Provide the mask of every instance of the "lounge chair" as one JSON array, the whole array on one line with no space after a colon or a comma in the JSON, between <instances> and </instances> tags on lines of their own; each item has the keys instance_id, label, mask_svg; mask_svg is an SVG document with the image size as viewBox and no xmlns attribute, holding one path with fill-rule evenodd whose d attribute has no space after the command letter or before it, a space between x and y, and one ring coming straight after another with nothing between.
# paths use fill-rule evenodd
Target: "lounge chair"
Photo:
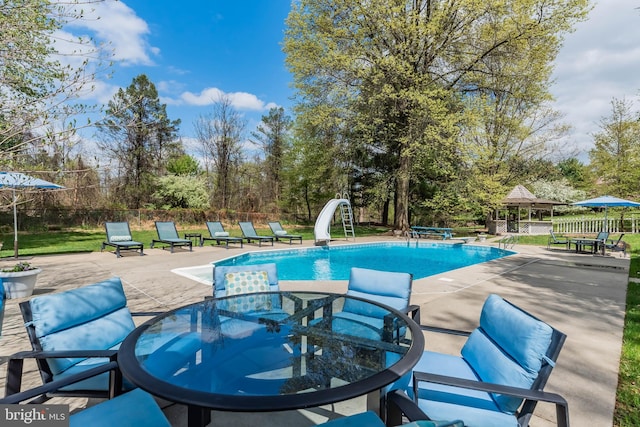
<instances>
[{"instance_id":1,"label":"lounge chair","mask_svg":"<svg viewBox=\"0 0 640 427\"><path fill-rule=\"evenodd\" d=\"M560 237L556 236L553 230L548 230L550 231L550 235L548 239L547 249L550 249L551 245L564 245L565 249L569 249L570 239L567 238L562 236Z\"/></svg>"},{"instance_id":2,"label":"lounge chair","mask_svg":"<svg viewBox=\"0 0 640 427\"><path fill-rule=\"evenodd\" d=\"M132 236L128 222L106 222L105 225L107 240L102 243L101 252L104 250L107 245L115 248L115 253L119 259L121 256L120 250L139 250L141 257L143 254L143 243L132 240Z\"/></svg>"},{"instance_id":3,"label":"lounge chair","mask_svg":"<svg viewBox=\"0 0 640 427\"><path fill-rule=\"evenodd\" d=\"M88 426L97 427L125 426L148 427L172 427L153 397L139 387L111 399L100 403L78 412L76 411L69 417L67 425L71 427L84 427ZM0 401L2 405L15 405L21 403L28 404L47 400L47 395L56 393L61 389L71 386L77 382L90 381L101 375L106 375L110 372L118 372L118 366L116 360L98 367L68 377L63 380L59 380L22 392L5 396ZM19 411L26 410L27 406L20 407L13 406L13 410Z\"/></svg>"},{"instance_id":4,"label":"lounge chair","mask_svg":"<svg viewBox=\"0 0 640 427\"><path fill-rule=\"evenodd\" d=\"M58 380L66 380L76 374L83 373L116 360L119 345L135 328L132 314L127 307L127 301L120 278L114 277L107 280L67 291L35 297L19 304L33 351L18 352L8 357L5 396L20 392L21 388L24 360L35 359L44 385ZM66 386L55 391L55 396L112 397L124 390L132 389L133 385L123 380L119 370L106 373ZM169 334L149 347L149 352L163 345L179 354L195 354L199 347L198 338L176 340ZM134 313L146 316L152 316L160 313Z\"/></svg>"},{"instance_id":5,"label":"lounge chair","mask_svg":"<svg viewBox=\"0 0 640 427\"><path fill-rule=\"evenodd\" d=\"M253 222L239 222L239 225L243 234L243 238L249 243L253 241L257 241L261 247L262 242L270 242L273 247L275 238L272 236L264 236L258 235L252 223Z\"/></svg>"},{"instance_id":6,"label":"lounge chair","mask_svg":"<svg viewBox=\"0 0 640 427\"><path fill-rule=\"evenodd\" d=\"M180 238L175 225L173 221L156 221L155 225L159 239L152 239L151 248L154 248L155 243L160 243L171 246L169 247L172 254L174 251L174 247L188 246L190 251L192 251L192 240Z\"/></svg>"},{"instance_id":7,"label":"lounge chair","mask_svg":"<svg viewBox=\"0 0 640 427\"><path fill-rule=\"evenodd\" d=\"M220 221L208 221L206 223L208 230L210 234L210 237L202 236L200 246L202 246L206 240L210 240L215 241L219 246L223 241L227 249L229 248L229 243L239 243L241 248L243 247L243 238L239 237L235 237L229 236L229 233L225 231L223 226Z\"/></svg>"},{"instance_id":8,"label":"lounge chair","mask_svg":"<svg viewBox=\"0 0 640 427\"><path fill-rule=\"evenodd\" d=\"M538 401L556 404L557 426L567 427L569 423L567 401L559 395L543 391L566 338L564 334L496 295L489 295L482 308L479 327L470 333L439 328L423 326L423 330L469 336L459 356L426 351L414 368L412 382L405 390L406 394L417 402L422 412L418 419L426 416L430 419L463 419L466 425L477 427L496 426L527 427ZM397 424L401 414L389 412L386 417L390 425Z\"/></svg>"},{"instance_id":9,"label":"lounge chair","mask_svg":"<svg viewBox=\"0 0 640 427\"><path fill-rule=\"evenodd\" d=\"M274 234L275 242L280 241L280 239L288 239L291 245L293 240L298 240L302 245L302 236L298 235L288 234L286 230L284 230L279 222L268 222L269 226Z\"/></svg>"},{"instance_id":10,"label":"lounge chair","mask_svg":"<svg viewBox=\"0 0 640 427\"><path fill-rule=\"evenodd\" d=\"M626 256L626 244L622 239L624 235L624 233L619 236L619 237L616 241L612 240L608 240L608 241L604 243L605 249L609 250L613 252L623 252L623 255Z\"/></svg>"}]
</instances>

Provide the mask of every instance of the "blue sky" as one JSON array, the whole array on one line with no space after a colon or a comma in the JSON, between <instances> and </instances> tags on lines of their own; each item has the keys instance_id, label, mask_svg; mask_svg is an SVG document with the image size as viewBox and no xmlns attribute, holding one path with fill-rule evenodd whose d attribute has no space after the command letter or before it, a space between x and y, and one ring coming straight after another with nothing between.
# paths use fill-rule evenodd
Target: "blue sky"
<instances>
[{"instance_id":1,"label":"blue sky","mask_svg":"<svg viewBox=\"0 0 640 427\"><path fill-rule=\"evenodd\" d=\"M137 75L145 73L157 87L161 102L166 103L169 118L183 120L179 131L186 142L194 136L194 123L199 116L210 114L214 102L222 92L227 95L239 113L246 119L248 132L254 129L271 107L282 106L288 109L292 92L289 85L291 78L285 66L281 45L284 33L284 21L290 9L290 0L246 0L242 2L201 0L182 2L170 1L128 0L116 2L108 0L104 3L95 5L95 15L101 16L98 21L85 20L97 41L108 41L113 49L114 61L111 78L97 81L96 88L85 101L107 104L119 87L126 88Z\"/></svg>"},{"instance_id":2,"label":"blue sky","mask_svg":"<svg viewBox=\"0 0 640 427\"><path fill-rule=\"evenodd\" d=\"M187 141L194 136L193 123L199 116L208 114L218 93L227 94L236 108L247 120L247 130L251 131L271 106L291 107L291 77L285 66L281 45L285 29L284 21L290 9L290 0L189 0L184 2L161 0L108 0L95 6L99 20L85 20L74 32L89 31L97 41L109 41L114 51L113 78L96 82L96 89L86 101L106 103L120 87L127 87L134 77L145 73L158 88L161 101L166 103L170 119L182 119L181 134ZM586 23L579 24L574 33L568 35L555 65L554 84L551 89L556 99L554 107L566 116L564 120L574 128L562 145L564 150L576 152L583 161L587 159L586 153L592 146L591 133L598 131L600 119L610 114L612 97L636 101L640 84L640 15L637 2L626 0L599 0Z\"/></svg>"}]
</instances>

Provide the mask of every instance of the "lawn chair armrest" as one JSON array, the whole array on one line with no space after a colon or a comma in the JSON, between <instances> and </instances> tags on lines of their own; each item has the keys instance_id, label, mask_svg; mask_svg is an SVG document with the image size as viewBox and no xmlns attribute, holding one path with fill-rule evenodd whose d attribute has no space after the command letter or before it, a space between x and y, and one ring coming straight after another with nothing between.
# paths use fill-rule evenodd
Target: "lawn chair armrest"
<instances>
[{"instance_id":1,"label":"lawn chair armrest","mask_svg":"<svg viewBox=\"0 0 640 427\"><path fill-rule=\"evenodd\" d=\"M118 365L116 361L111 361L111 362L87 370L37 387L23 392L19 392L8 394L4 398L0 399L0 404L14 404L29 400L37 402L48 393L78 382L109 371L119 371ZM26 402L30 404L35 402Z\"/></svg>"},{"instance_id":2,"label":"lawn chair armrest","mask_svg":"<svg viewBox=\"0 0 640 427\"><path fill-rule=\"evenodd\" d=\"M469 336L472 332L446 328L436 327L434 326L420 325L420 327L423 331L439 333L462 336Z\"/></svg>"},{"instance_id":3,"label":"lawn chair armrest","mask_svg":"<svg viewBox=\"0 0 640 427\"><path fill-rule=\"evenodd\" d=\"M420 311L421 309L419 305L412 305L414 304L407 306L406 312L416 323L420 324Z\"/></svg>"},{"instance_id":4,"label":"lawn chair armrest","mask_svg":"<svg viewBox=\"0 0 640 427\"><path fill-rule=\"evenodd\" d=\"M152 311L150 312L135 312L131 313L132 316L139 317L155 317L165 313L161 311L154 312L156 311Z\"/></svg>"},{"instance_id":5,"label":"lawn chair armrest","mask_svg":"<svg viewBox=\"0 0 640 427\"><path fill-rule=\"evenodd\" d=\"M412 400L403 392L399 390L394 390L386 394L387 408L387 425L392 426L400 425L402 422L402 417L404 416L410 421L429 420L429 417L420 409L416 403Z\"/></svg>"},{"instance_id":6,"label":"lawn chair armrest","mask_svg":"<svg viewBox=\"0 0 640 427\"><path fill-rule=\"evenodd\" d=\"M416 371L413 371L413 378L414 396L418 397L418 384L420 381L433 383L493 393L503 394L519 398L542 402L555 403L556 409L557 426L561 427L569 427L569 420L568 403L563 397L557 394L553 393L496 384L428 373Z\"/></svg>"},{"instance_id":7,"label":"lawn chair armrest","mask_svg":"<svg viewBox=\"0 0 640 427\"><path fill-rule=\"evenodd\" d=\"M117 359L117 350L69 350L67 351L24 351L13 354L7 359L7 371L5 387L5 395L8 396L20 392L24 367L24 360L29 359L66 358L109 358L111 363ZM121 387L122 381L122 377L118 370L118 374L114 381L120 381L119 389ZM114 386L119 386L115 383Z\"/></svg>"}]
</instances>

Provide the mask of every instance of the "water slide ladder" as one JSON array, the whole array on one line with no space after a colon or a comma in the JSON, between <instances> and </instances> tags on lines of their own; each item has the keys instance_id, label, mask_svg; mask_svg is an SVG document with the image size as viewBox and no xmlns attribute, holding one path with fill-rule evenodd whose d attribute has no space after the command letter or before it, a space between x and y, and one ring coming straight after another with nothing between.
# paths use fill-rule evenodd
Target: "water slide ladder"
<instances>
[{"instance_id":1,"label":"water slide ladder","mask_svg":"<svg viewBox=\"0 0 640 427\"><path fill-rule=\"evenodd\" d=\"M352 210L350 204L340 204L340 210L343 227L344 233L346 239L353 238L355 241L355 235L353 221L353 215Z\"/></svg>"}]
</instances>

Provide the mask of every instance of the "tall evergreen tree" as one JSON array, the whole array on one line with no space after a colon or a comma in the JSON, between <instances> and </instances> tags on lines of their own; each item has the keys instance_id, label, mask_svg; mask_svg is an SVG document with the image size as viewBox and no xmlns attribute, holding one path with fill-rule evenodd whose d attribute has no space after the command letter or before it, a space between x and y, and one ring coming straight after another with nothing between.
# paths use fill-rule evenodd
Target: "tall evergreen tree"
<instances>
[{"instance_id":1,"label":"tall evergreen tree","mask_svg":"<svg viewBox=\"0 0 640 427\"><path fill-rule=\"evenodd\" d=\"M282 187L283 181L283 171L285 155L290 148L290 137L289 133L292 126L291 118L285 114L284 107L271 108L268 115L262 116L262 121L252 133L253 142L259 145L262 149L264 153L264 168L266 172L265 191L267 191L268 200L273 201L277 207L281 200Z\"/></svg>"},{"instance_id":2,"label":"tall evergreen tree","mask_svg":"<svg viewBox=\"0 0 640 427\"><path fill-rule=\"evenodd\" d=\"M160 103L155 85L143 74L134 78L131 85L124 90L120 89L108 105L106 119L97 125L101 138L99 145L111 159L117 163L117 177L119 189L116 199L131 208L139 208L153 200L156 176L165 174L166 160L180 147L176 137L181 120L171 120L167 117L166 105Z\"/></svg>"}]
</instances>

